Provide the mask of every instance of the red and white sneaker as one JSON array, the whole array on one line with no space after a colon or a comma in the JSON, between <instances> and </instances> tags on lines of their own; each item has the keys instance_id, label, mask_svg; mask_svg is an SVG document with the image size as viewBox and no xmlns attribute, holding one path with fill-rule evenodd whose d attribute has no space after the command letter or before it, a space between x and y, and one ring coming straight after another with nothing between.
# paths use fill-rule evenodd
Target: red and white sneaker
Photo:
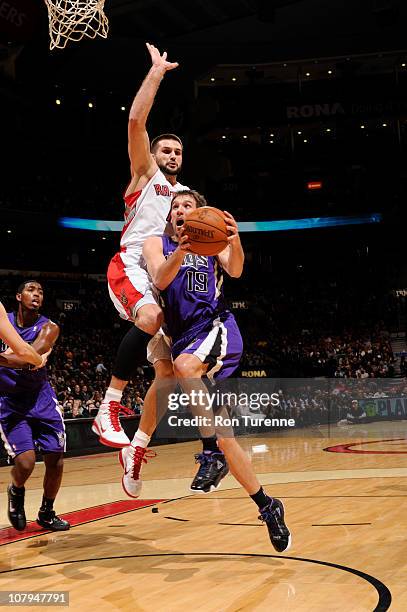
<instances>
[{"instance_id":1,"label":"red and white sneaker","mask_svg":"<svg viewBox=\"0 0 407 612\"><path fill-rule=\"evenodd\" d=\"M143 463L147 463L148 458L154 458L157 454L153 451L149 449L131 445L121 449L119 453L119 461L124 470L124 473L122 479L122 486L124 491L129 497L136 498L141 494L142 482L140 474Z\"/></svg>"},{"instance_id":2,"label":"red and white sneaker","mask_svg":"<svg viewBox=\"0 0 407 612\"><path fill-rule=\"evenodd\" d=\"M99 440L102 444L113 447L120 448L130 445L130 441L123 429L120 423L119 414L122 413L129 415L134 415L134 413L127 408L123 406L118 402L114 401L102 402L97 415L94 420L92 426L92 431L99 436Z\"/></svg>"}]
</instances>

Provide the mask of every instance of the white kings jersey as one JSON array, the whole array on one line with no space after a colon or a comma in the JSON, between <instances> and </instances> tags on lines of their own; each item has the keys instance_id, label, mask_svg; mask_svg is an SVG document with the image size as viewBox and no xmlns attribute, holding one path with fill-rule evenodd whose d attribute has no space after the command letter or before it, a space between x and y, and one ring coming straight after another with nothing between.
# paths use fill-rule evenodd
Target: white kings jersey
<instances>
[{"instance_id":1,"label":"white kings jersey","mask_svg":"<svg viewBox=\"0 0 407 612\"><path fill-rule=\"evenodd\" d=\"M177 191L190 189L179 183L172 185L159 168L143 189L124 197L125 204L124 225L121 236L120 247L121 255L126 267L139 266L144 241L150 236L161 236L164 232L167 224L166 220L170 209L172 197Z\"/></svg>"}]
</instances>

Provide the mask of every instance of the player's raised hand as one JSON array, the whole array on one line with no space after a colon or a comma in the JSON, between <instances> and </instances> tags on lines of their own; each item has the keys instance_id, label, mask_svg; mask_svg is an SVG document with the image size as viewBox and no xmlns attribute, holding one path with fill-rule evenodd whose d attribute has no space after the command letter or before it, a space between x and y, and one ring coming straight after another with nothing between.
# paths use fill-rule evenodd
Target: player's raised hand
<instances>
[{"instance_id":1,"label":"player's raised hand","mask_svg":"<svg viewBox=\"0 0 407 612\"><path fill-rule=\"evenodd\" d=\"M167 52L160 53L160 51L153 45L149 43L145 43L150 54L153 66L161 67L166 71L172 70L178 67L178 62L171 62L167 61Z\"/></svg>"},{"instance_id":2,"label":"player's raised hand","mask_svg":"<svg viewBox=\"0 0 407 612\"><path fill-rule=\"evenodd\" d=\"M233 244L233 242L240 240L237 222L231 214L227 211L223 211L225 219L226 225L227 230L229 235L228 240L229 244Z\"/></svg>"}]
</instances>

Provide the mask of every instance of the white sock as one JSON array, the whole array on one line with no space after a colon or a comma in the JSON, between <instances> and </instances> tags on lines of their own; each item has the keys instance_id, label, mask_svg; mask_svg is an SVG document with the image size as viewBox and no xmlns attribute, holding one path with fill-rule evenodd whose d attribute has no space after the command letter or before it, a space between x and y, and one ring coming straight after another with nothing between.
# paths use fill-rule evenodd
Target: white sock
<instances>
[{"instance_id":1,"label":"white sock","mask_svg":"<svg viewBox=\"0 0 407 612\"><path fill-rule=\"evenodd\" d=\"M138 446L142 448L146 448L148 445L150 441L151 437L146 434L142 430L138 429L135 434L133 438L131 443L134 447Z\"/></svg>"},{"instance_id":2,"label":"white sock","mask_svg":"<svg viewBox=\"0 0 407 612\"><path fill-rule=\"evenodd\" d=\"M109 387L106 391L105 396L102 403L108 403L111 401L115 401L120 403L122 397L123 391L118 390L112 387Z\"/></svg>"}]
</instances>

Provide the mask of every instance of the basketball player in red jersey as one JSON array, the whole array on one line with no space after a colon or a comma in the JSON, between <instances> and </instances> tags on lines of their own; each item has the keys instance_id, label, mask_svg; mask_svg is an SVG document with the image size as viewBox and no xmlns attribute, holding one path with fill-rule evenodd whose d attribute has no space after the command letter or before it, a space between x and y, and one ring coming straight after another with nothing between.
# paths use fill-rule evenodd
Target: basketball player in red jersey
<instances>
[{"instance_id":1,"label":"basketball player in red jersey","mask_svg":"<svg viewBox=\"0 0 407 612\"><path fill-rule=\"evenodd\" d=\"M107 273L109 292L112 300L121 317L133 322L134 326L123 339L119 347L110 383L92 428L103 444L120 448L129 446L128 460L133 469L135 461L140 466L150 437L143 431L138 429L131 443L120 425L119 414L123 408L120 404L123 391L135 367L146 360L146 348L149 341L159 329L163 318L162 313L153 296L149 277L142 260L142 247L145 239L150 236L163 234L173 194L186 187L177 182L177 175L181 169L183 148L180 138L173 134L161 134L150 143L146 127L146 123L161 81L166 73L176 68L179 63L167 61L167 53L160 54L157 48L147 42L152 65L133 101L130 112L128 127L128 148L130 160L131 180L124 195L125 207L125 220L120 243L120 251L111 260ZM144 418L151 416L154 431L155 412L154 389L152 384L144 400ZM157 377L172 376L172 368L168 361L158 360L155 368Z\"/></svg>"}]
</instances>

